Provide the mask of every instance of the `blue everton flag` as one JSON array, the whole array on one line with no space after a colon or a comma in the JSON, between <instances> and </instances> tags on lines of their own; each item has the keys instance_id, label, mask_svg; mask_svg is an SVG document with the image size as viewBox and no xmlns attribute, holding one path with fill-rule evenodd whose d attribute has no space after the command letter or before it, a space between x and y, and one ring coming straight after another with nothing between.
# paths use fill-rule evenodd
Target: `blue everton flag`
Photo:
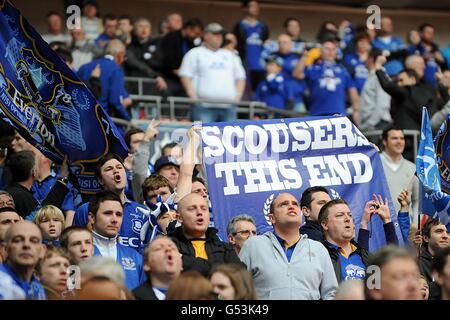
<instances>
[{"instance_id":1,"label":"blue everton flag","mask_svg":"<svg viewBox=\"0 0 450 320\"><path fill-rule=\"evenodd\" d=\"M123 157L127 156L127 148L120 134L108 115L101 107L92 94L65 63L55 53L13 5L8 1L0 0L0 117L14 126L21 135L50 159L60 164L66 154L73 173L77 176L81 191L87 193L100 189L94 175L95 163L108 152L116 153Z\"/></svg>"},{"instance_id":2,"label":"blue everton flag","mask_svg":"<svg viewBox=\"0 0 450 320\"><path fill-rule=\"evenodd\" d=\"M450 196L441 190L441 185L440 172L437 163L437 159L432 134L428 113L426 108L424 106L422 116L422 123L421 134L416 162L416 173L421 184L421 192L420 211L425 214L439 220L449 228L450 224L449 214L450 210Z\"/></svg>"},{"instance_id":3,"label":"blue everton flag","mask_svg":"<svg viewBox=\"0 0 450 320\"><path fill-rule=\"evenodd\" d=\"M351 121L345 117L311 117L309 118L278 119L259 121L246 121L205 124L202 129L203 160L205 164L215 226L219 229L221 239L227 239L226 228L231 218L240 214L251 214L255 220L258 232L262 233L272 229L268 215L271 201L280 193L288 192L300 199L303 191L310 186L324 186L329 188L331 198L343 198L348 202L353 214L356 228L359 228L365 203L373 198L374 192L388 198L398 240L403 242L381 162L377 151ZM371 226L370 251L375 250L385 244L385 237L381 219L376 215L372 220Z\"/></svg>"}]
</instances>

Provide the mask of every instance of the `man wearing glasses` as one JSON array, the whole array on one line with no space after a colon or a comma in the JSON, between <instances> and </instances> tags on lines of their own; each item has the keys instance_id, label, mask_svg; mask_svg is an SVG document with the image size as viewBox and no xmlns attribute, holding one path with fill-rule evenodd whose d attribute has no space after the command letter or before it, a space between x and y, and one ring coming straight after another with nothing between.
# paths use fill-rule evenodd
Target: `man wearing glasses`
<instances>
[{"instance_id":1,"label":"man wearing glasses","mask_svg":"<svg viewBox=\"0 0 450 320\"><path fill-rule=\"evenodd\" d=\"M253 236L257 235L256 226L254 220L250 215L244 214L240 214L242 215L235 216L229 223L227 227L227 233L229 242L233 245L238 255L246 240Z\"/></svg>"}]
</instances>

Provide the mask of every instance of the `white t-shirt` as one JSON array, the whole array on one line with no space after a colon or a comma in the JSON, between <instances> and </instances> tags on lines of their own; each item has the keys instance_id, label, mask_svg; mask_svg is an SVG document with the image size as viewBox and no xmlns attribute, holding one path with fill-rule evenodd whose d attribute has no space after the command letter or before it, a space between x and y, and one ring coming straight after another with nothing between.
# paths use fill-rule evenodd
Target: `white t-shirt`
<instances>
[{"instance_id":1,"label":"white t-shirt","mask_svg":"<svg viewBox=\"0 0 450 320\"><path fill-rule=\"evenodd\" d=\"M180 69L180 77L188 77L193 79L193 86L199 99L232 100L237 96L235 82L240 79L245 79L245 72L240 57L236 55L232 52L224 49L213 51L203 46L190 49L184 57Z\"/></svg>"}]
</instances>

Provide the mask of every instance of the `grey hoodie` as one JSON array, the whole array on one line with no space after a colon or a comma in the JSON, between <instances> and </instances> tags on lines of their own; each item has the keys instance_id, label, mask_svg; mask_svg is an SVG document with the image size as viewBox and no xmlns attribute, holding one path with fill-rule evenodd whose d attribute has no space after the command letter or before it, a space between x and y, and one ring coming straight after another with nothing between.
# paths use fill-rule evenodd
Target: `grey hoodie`
<instances>
[{"instance_id":1,"label":"grey hoodie","mask_svg":"<svg viewBox=\"0 0 450 320\"><path fill-rule=\"evenodd\" d=\"M258 299L269 300L306 300L333 299L338 285L332 263L327 250L320 242L308 239L306 235L302 235L293 252L290 263L288 261L285 252L276 237L272 232L266 232L265 234L249 238L245 243L239 254L241 261L247 265L247 268L252 275Z\"/></svg>"}]
</instances>

